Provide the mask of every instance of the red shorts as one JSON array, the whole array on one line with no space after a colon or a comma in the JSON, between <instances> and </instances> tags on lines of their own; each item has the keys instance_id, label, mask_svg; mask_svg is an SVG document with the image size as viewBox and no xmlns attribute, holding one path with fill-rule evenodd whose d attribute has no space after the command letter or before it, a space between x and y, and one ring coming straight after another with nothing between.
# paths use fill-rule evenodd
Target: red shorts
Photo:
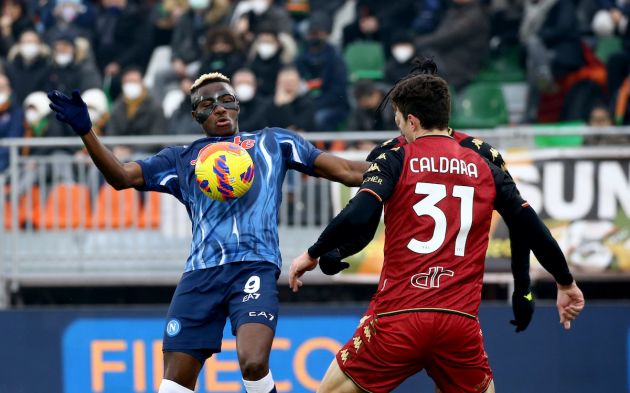
<instances>
[{"instance_id":1,"label":"red shorts","mask_svg":"<svg viewBox=\"0 0 630 393\"><path fill-rule=\"evenodd\" d=\"M390 392L409 377L424 369L443 393L480 393L487 389L493 377L483 345L482 333L477 318L443 312L405 312L398 314L375 317L372 313L366 314L362 319L354 335L338 352L336 358L341 370L360 387L367 392Z\"/></svg>"}]
</instances>

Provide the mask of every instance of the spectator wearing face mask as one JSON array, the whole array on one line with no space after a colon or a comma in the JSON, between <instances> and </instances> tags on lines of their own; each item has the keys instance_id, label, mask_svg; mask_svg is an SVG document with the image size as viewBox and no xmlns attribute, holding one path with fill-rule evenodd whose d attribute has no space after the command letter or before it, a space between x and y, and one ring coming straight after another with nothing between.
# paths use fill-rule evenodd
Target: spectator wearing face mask
<instances>
[{"instance_id":1,"label":"spectator wearing face mask","mask_svg":"<svg viewBox=\"0 0 630 393\"><path fill-rule=\"evenodd\" d=\"M70 34L76 37L81 37L87 40L91 46L94 41L94 26L96 19L96 12L89 1L75 0L56 0L48 3L42 10L42 23L45 29L44 37L47 41L47 44L52 45L52 41L47 40L56 37L62 34Z\"/></svg>"},{"instance_id":2,"label":"spectator wearing face mask","mask_svg":"<svg viewBox=\"0 0 630 393\"><path fill-rule=\"evenodd\" d=\"M207 31L213 26L220 25L223 21L227 22L227 16L229 9L229 0L189 0L187 10L180 16L175 25L170 43L172 52L171 59L171 67L156 74L153 90L156 95L164 96L169 89L178 88L179 83L182 78L193 78L197 75L200 68Z\"/></svg>"},{"instance_id":3,"label":"spectator wearing face mask","mask_svg":"<svg viewBox=\"0 0 630 393\"><path fill-rule=\"evenodd\" d=\"M23 124L24 115L19 102L15 100L10 81L6 75L0 74L0 139L5 138L15 138L22 137L24 133ZM0 173L8 168L9 164L9 149L6 147L0 147Z\"/></svg>"},{"instance_id":4,"label":"spectator wearing face mask","mask_svg":"<svg viewBox=\"0 0 630 393\"><path fill-rule=\"evenodd\" d=\"M307 83L310 96L314 99L316 108L315 117L315 127L317 131L336 131L349 113L349 104L346 90L347 82L347 70L344 60L335 48L327 42L332 26L332 21L328 15L316 12L310 16L306 48L297 59L296 64L301 76Z\"/></svg>"},{"instance_id":5,"label":"spectator wearing face mask","mask_svg":"<svg viewBox=\"0 0 630 393\"><path fill-rule=\"evenodd\" d=\"M247 66L253 71L257 78L258 82L258 93L267 96L272 96L275 88L278 73L283 66L292 64L296 54L294 41L285 34L281 36L273 25L264 25L258 33L251 48L248 59Z\"/></svg>"},{"instance_id":6,"label":"spectator wearing face mask","mask_svg":"<svg viewBox=\"0 0 630 393\"><path fill-rule=\"evenodd\" d=\"M275 127L287 128L297 131L314 131L314 117L315 105L311 97L305 95L306 91L303 90L304 83L301 79L297 70L294 66L287 66L281 70L278 76L271 109L268 113L268 122Z\"/></svg>"},{"instance_id":7,"label":"spectator wearing face mask","mask_svg":"<svg viewBox=\"0 0 630 393\"><path fill-rule=\"evenodd\" d=\"M244 65L245 61L245 56L242 43L239 38L230 28L224 27L219 27L208 31L205 47L206 47L206 53L202 60L200 68L202 72L219 72L231 78L236 71Z\"/></svg>"},{"instance_id":8,"label":"spectator wearing face mask","mask_svg":"<svg viewBox=\"0 0 630 393\"><path fill-rule=\"evenodd\" d=\"M49 107L49 101L46 93L41 91L37 91L29 94L25 99L23 103L25 117L24 138L58 137L69 136L73 135L71 130L64 127L59 127L52 119L51 110ZM56 152L67 153L77 149L72 149L46 146L32 147L25 146L22 150L22 155L49 155Z\"/></svg>"},{"instance_id":9,"label":"spectator wearing face mask","mask_svg":"<svg viewBox=\"0 0 630 393\"><path fill-rule=\"evenodd\" d=\"M391 52L391 57L387 62L385 72L385 81L388 83L393 85L403 77L407 75L413 66L412 61L415 56L415 48L411 37L406 34L398 33L392 41Z\"/></svg>"},{"instance_id":10,"label":"spectator wearing face mask","mask_svg":"<svg viewBox=\"0 0 630 393\"><path fill-rule=\"evenodd\" d=\"M156 135L166 133L166 122L162 107L148 92L143 81L143 75L140 69L132 66L123 71L122 76L122 93L115 101L112 108L110 121L106 129L105 135L110 136L114 136L131 135L135 136L142 135ZM123 158L128 157L133 151L126 147L120 146L114 149L116 154Z\"/></svg>"},{"instance_id":11,"label":"spectator wearing face mask","mask_svg":"<svg viewBox=\"0 0 630 393\"><path fill-rule=\"evenodd\" d=\"M6 65L6 72L11 82L16 99L21 103L30 92L43 90L44 91L49 89L48 79L51 70L50 57L50 49L42 43L38 34L33 30L25 30L20 37L19 43L14 46L10 51Z\"/></svg>"},{"instance_id":12,"label":"spectator wearing face mask","mask_svg":"<svg viewBox=\"0 0 630 393\"><path fill-rule=\"evenodd\" d=\"M270 107L269 98L263 97L258 93L257 84L257 79L251 69L240 69L232 76L232 83L234 87L239 104L240 109L239 116L239 129L242 131L252 131L261 129L267 126L277 126L274 124L268 124L267 117Z\"/></svg>"},{"instance_id":13,"label":"spectator wearing face mask","mask_svg":"<svg viewBox=\"0 0 630 393\"><path fill-rule=\"evenodd\" d=\"M34 24L30 19L27 12L27 7L24 0L6 0L2 2L0 20L0 56L5 57L7 56L10 49L18 40L23 31L34 28Z\"/></svg>"},{"instance_id":14,"label":"spectator wearing face mask","mask_svg":"<svg viewBox=\"0 0 630 393\"><path fill-rule=\"evenodd\" d=\"M52 67L50 77L50 85L52 89L56 89L62 91L70 91L73 89L78 88L82 91L93 88L98 88L102 86L102 81L100 73L92 61L89 60L86 52L86 48L75 45L75 37L69 33L63 33L54 39L52 49Z\"/></svg>"},{"instance_id":15,"label":"spectator wearing face mask","mask_svg":"<svg viewBox=\"0 0 630 393\"><path fill-rule=\"evenodd\" d=\"M110 118L109 107L109 103L107 97L102 89L98 88L92 88L86 90L81 93L82 98L86 104L89 116L92 123L92 128L97 135L103 135Z\"/></svg>"}]
</instances>

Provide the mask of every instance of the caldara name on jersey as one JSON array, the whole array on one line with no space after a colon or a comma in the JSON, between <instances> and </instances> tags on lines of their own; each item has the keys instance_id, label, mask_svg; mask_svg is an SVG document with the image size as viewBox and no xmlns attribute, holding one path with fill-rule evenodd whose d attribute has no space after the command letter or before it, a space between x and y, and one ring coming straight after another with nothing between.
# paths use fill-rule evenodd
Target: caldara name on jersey
<instances>
[{"instance_id":1,"label":"caldara name on jersey","mask_svg":"<svg viewBox=\"0 0 630 393\"><path fill-rule=\"evenodd\" d=\"M478 172L476 164L472 163L468 163L463 160L453 158L441 157L437 158L437 163L435 157L426 157L418 158L414 157L409 160L409 167L411 172L418 173L426 172L439 173L447 173L465 175L476 178L478 177Z\"/></svg>"}]
</instances>

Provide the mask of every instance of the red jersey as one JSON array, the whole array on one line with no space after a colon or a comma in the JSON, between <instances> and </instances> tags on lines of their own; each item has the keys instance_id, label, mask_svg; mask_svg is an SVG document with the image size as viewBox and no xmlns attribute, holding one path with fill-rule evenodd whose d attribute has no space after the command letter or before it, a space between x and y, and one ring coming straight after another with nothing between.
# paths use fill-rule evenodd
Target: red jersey
<instances>
[{"instance_id":1,"label":"red jersey","mask_svg":"<svg viewBox=\"0 0 630 393\"><path fill-rule=\"evenodd\" d=\"M460 145L460 141L448 136L424 136L411 143L396 147L378 156L365 174L361 191L370 192L383 201L385 208L385 238L384 261L378 289L371 304L376 313L381 315L414 310L439 310L476 316L481 299L481 291L492 209L509 214L520 209L524 203L509 175L469 148Z\"/></svg>"}]
</instances>

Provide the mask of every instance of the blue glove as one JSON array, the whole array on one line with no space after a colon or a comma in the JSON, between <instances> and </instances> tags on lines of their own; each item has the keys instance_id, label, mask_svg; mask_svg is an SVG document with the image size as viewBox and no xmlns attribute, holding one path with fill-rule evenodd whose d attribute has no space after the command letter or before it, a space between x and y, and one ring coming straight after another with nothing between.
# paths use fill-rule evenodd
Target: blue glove
<instances>
[{"instance_id":1,"label":"blue glove","mask_svg":"<svg viewBox=\"0 0 630 393\"><path fill-rule=\"evenodd\" d=\"M79 89L72 92L72 97L70 97L57 90L52 91L48 92L48 97L51 102L50 107L56 114L56 118L60 121L69 124L77 135L81 136L86 134L91 130L92 126L87 107L80 95Z\"/></svg>"},{"instance_id":2,"label":"blue glove","mask_svg":"<svg viewBox=\"0 0 630 393\"><path fill-rule=\"evenodd\" d=\"M531 290L526 294L514 292L512 295L512 307L515 319L509 322L516 327L516 333L523 331L528 327L535 309L535 302Z\"/></svg>"},{"instance_id":3,"label":"blue glove","mask_svg":"<svg viewBox=\"0 0 630 393\"><path fill-rule=\"evenodd\" d=\"M319 265L322 272L327 275L334 275L347 268L350 266L348 262L343 262L339 250L335 249L324 254L320 257L319 261Z\"/></svg>"}]
</instances>

